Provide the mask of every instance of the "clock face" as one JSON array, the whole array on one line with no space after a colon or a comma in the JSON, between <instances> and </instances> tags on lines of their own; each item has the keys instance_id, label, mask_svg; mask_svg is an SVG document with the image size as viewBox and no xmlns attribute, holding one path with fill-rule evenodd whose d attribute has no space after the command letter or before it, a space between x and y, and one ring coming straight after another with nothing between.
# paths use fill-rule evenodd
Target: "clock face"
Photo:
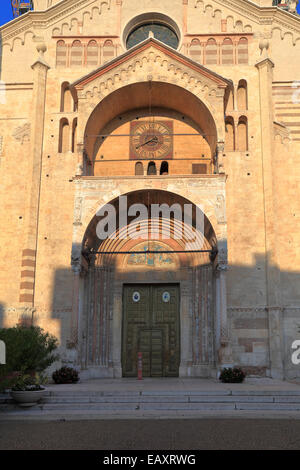
<instances>
[{"instance_id":1,"label":"clock face","mask_svg":"<svg viewBox=\"0 0 300 470\"><path fill-rule=\"evenodd\" d=\"M172 158L173 148L173 121L155 121L151 122L147 121L136 121L131 122L130 143L130 159L168 159Z\"/></svg>"}]
</instances>

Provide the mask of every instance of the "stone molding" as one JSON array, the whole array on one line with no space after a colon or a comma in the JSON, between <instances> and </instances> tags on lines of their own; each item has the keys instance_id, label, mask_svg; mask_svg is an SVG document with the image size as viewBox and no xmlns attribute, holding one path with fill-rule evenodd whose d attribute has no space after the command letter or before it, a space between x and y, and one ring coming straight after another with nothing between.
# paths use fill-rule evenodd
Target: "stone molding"
<instances>
[{"instance_id":1,"label":"stone molding","mask_svg":"<svg viewBox=\"0 0 300 470\"><path fill-rule=\"evenodd\" d=\"M297 311L300 310L300 305L299 307L293 306L286 306L282 307L278 306L259 306L257 307L228 307L228 311L235 312L263 312L278 311L283 312L287 310L293 310Z\"/></svg>"},{"instance_id":2,"label":"stone molding","mask_svg":"<svg viewBox=\"0 0 300 470\"><path fill-rule=\"evenodd\" d=\"M241 9L242 9L244 17L258 24L267 25L274 23L278 24L289 30L293 31L299 35L300 31L300 22L298 17L276 7L265 7L263 8L256 4L247 0L228 0L225 7L230 9L240 16L241 16ZM206 7L211 4L208 2L204 2L201 0L195 0L195 8L198 8L197 4L202 3ZM221 0L214 0L214 3L220 5L221 9L224 8L224 2Z\"/></svg>"},{"instance_id":3,"label":"stone molding","mask_svg":"<svg viewBox=\"0 0 300 470\"><path fill-rule=\"evenodd\" d=\"M111 0L102 1L95 5L95 1L91 0L67 0L56 4L44 11L39 12L35 11L30 12L1 27L2 45L11 45L9 40L19 38L24 45L27 34L31 34L35 40L34 30L41 31L56 24L61 20L69 17L71 22L72 15L82 9L81 15L87 11L92 14L92 10L96 8L99 10L99 14L102 14L104 7L111 10ZM241 17L241 10L243 16L253 22L259 25L272 25L273 22L275 27L282 27L289 31L295 32L298 37L292 39L294 45L296 40L300 37L300 24L299 17L276 7L271 7L263 8L247 0L229 0L226 4L226 8L228 8ZM214 0L215 4L220 5L221 12L224 8L224 2L220 0ZM195 9L199 8L198 6L199 0L196 0L194 4ZM205 6L211 6L210 3L205 3ZM121 8L117 4L115 8Z\"/></svg>"}]
</instances>

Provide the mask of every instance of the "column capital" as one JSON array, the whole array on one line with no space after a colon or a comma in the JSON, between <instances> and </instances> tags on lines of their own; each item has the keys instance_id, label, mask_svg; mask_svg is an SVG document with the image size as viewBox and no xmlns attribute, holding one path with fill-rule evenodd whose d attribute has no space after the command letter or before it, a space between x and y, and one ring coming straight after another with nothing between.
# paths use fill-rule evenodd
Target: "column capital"
<instances>
[{"instance_id":1,"label":"column capital","mask_svg":"<svg viewBox=\"0 0 300 470\"><path fill-rule=\"evenodd\" d=\"M31 65L31 68L34 70L39 68L42 69L46 69L47 71L51 68L48 64L44 59L40 57L40 58L36 59L38 60L34 62L35 63Z\"/></svg>"},{"instance_id":2,"label":"column capital","mask_svg":"<svg viewBox=\"0 0 300 470\"><path fill-rule=\"evenodd\" d=\"M275 65L273 61L268 57L265 57L256 63L255 66L259 69L264 68L262 67L267 66L272 69Z\"/></svg>"},{"instance_id":3,"label":"column capital","mask_svg":"<svg viewBox=\"0 0 300 470\"><path fill-rule=\"evenodd\" d=\"M78 255L80 256L74 254L74 255L71 256L71 264L72 272L75 274L79 275L81 271L81 255Z\"/></svg>"},{"instance_id":4,"label":"column capital","mask_svg":"<svg viewBox=\"0 0 300 470\"><path fill-rule=\"evenodd\" d=\"M218 263L216 267L217 272L221 273L222 272L227 272L228 270L228 265L225 263L221 263L223 262L219 263Z\"/></svg>"}]
</instances>

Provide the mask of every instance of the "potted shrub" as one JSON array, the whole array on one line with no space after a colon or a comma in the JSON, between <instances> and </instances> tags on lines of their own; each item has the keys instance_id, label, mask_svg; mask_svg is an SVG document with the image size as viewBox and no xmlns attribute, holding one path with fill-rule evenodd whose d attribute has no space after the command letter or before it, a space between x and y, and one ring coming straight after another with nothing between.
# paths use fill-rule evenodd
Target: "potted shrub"
<instances>
[{"instance_id":1,"label":"potted shrub","mask_svg":"<svg viewBox=\"0 0 300 470\"><path fill-rule=\"evenodd\" d=\"M47 380L43 377L38 375L32 376L28 374L21 374L15 381L11 389L10 394L13 399L17 402L19 406L25 407L29 407L33 406L39 402L43 397L45 393L45 389L42 385Z\"/></svg>"},{"instance_id":2,"label":"potted shrub","mask_svg":"<svg viewBox=\"0 0 300 470\"><path fill-rule=\"evenodd\" d=\"M55 371L52 375L53 381L57 384L69 384L76 383L80 380L79 379L78 371L70 367L65 366Z\"/></svg>"},{"instance_id":3,"label":"potted shrub","mask_svg":"<svg viewBox=\"0 0 300 470\"><path fill-rule=\"evenodd\" d=\"M11 328L4 328L0 329L0 339L4 341L6 345L6 352L7 362L0 370L0 390L4 390L14 385L16 379L21 374L28 374L33 376L37 373L41 373L60 357L55 352L58 345L58 340L52 335L46 332L38 326L21 326L19 325Z\"/></svg>"},{"instance_id":4,"label":"potted shrub","mask_svg":"<svg viewBox=\"0 0 300 470\"><path fill-rule=\"evenodd\" d=\"M220 380L224 383L241 383L245 380L246 375L242 369L236 367L234 368L224 368L221 372L219 379Z\"/></svg>"}]
</instances>

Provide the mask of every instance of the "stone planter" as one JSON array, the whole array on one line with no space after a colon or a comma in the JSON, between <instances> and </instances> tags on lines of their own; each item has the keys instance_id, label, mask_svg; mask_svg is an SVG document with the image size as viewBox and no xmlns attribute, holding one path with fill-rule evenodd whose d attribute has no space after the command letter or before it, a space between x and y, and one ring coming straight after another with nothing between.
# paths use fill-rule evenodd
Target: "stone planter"
<instances>
[{"instance_id":1,"label":"stone planter","mask_svg":"<svg viewBox=\"0 0 300 470\"><path fill-rule=\"evenodd\" d=\"M10 394L13 399L17 402L19 406L26 407L30 407L36 405L44 396L46 391L44 387L42 390L34 391L10 391Z\"/></svg>"}]
</instances>

